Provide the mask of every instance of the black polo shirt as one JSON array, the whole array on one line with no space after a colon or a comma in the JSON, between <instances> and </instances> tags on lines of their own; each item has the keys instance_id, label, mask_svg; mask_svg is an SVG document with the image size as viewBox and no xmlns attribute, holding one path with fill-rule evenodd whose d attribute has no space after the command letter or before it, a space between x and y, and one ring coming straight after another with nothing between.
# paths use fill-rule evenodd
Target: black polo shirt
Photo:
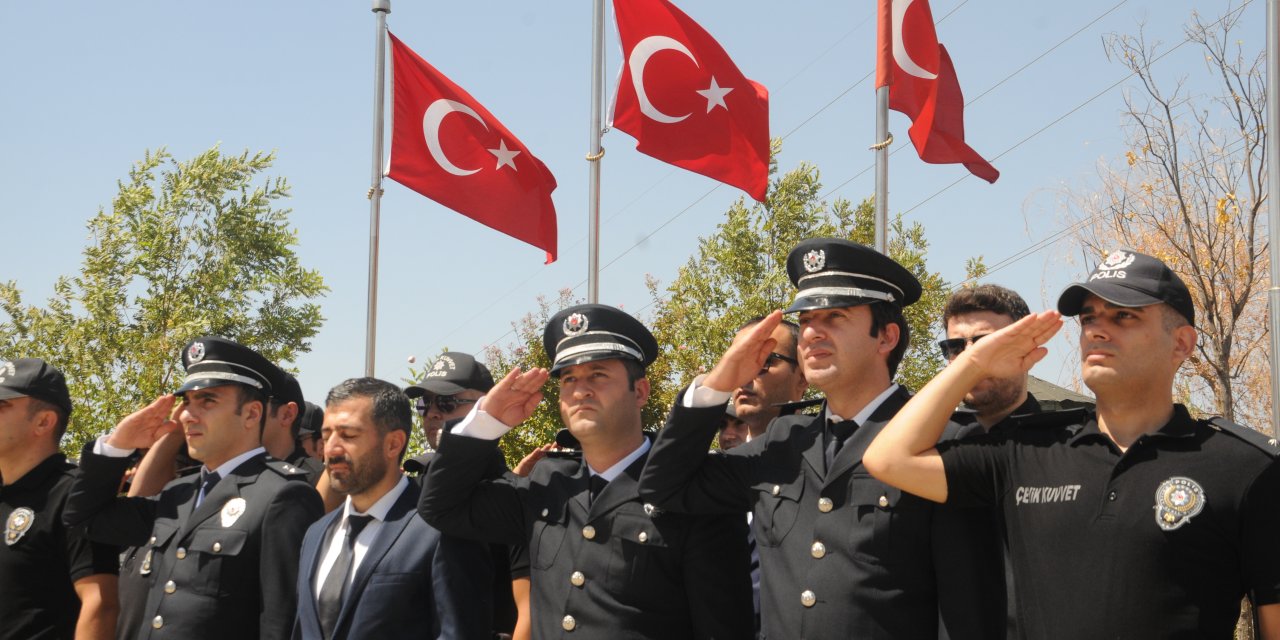
<instances>
[{"instance_id":1,"label":"black polo shirt","mask_svg":"<svg viewBox=\"0 0 1280 640\"><path fill-rule=\"evenodd\" d=\"M29 640L52 638L73 638L81 605L73 586L76 580L95 574L117 574L118 549L105 545L93 544L76 535L69 534L62 524L62 514L76 469L61 453L46 459L14 483L0 487L0 521L4 526L4 544L0 546L0 639Z\"/></svg>"},{"instance_id":2,"label":"black polo shirt","mask_svg":"<svg viewBox=\"0 0 1280 640\"><path fill-rule=\"evenodd\" d=\"M997 505L1005 518L1018 593L1019 625L1028 638L1127 638L1232 637L1241 597L1250 592L1259 606L1280 602L1280 508L1280 465L1275 464L1276 448L1262 435L1224 421L1194 421L1180 404L1170 422L1156 432L1140 437L1124 454L1098 428L1094 412L1082 409L1019 417L1017 428L939 445L948 481L948 504Z\"/></svg>"}]
</instances>

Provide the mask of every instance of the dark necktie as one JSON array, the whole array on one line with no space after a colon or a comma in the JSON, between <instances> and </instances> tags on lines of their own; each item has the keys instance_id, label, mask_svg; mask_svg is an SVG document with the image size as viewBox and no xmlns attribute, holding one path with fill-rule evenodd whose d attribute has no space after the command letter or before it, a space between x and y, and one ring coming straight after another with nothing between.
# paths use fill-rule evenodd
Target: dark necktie
<instances>
[{"instance_id":1,"label":"dark necktie","mask_svg":"<svg viewBox=\"0 0 1280 640\"><path fill-rule=\"evenodd\" d=\"M828 425L829 433L827 445L825 449L825 459L826 467L829 472L832 467L834 459L847 439L856 429L858 425L855 421L851 420L838 421L834 420L828 420Z\"/></svg>"},{"instance_id":2,"label":"dark necktie","mask_svg":"<svg viewBox=\"0 0 1280 640\"><path fill-rule=\"evenodd\" d=\"M209 495L220 479L220 475L216 472L201 471L201 494L197 502L197 507Z\"/></svg>"},{"instance_id":3,"label":"dark necktie","mask_svg":"<svg viewBox=\"0 0 1280 640\"><path fill-rule=\"evenodd\" d=\"M352 515L347 518L349 528L341 549L322 586L317 601L317 607L323 638L332 638L334 629L341 610L344 593L349 581L354 552L354 544L363 529L373 520L372 516L358 516Z\"/></svg>"},{"instance_id":4,"label":"dark necktie","mask_svg":"<svg viewBox=\"0 0 1280 640\"><path fill-rule=\"evenodd\" d=\"M589 480L590 502L593 503L596 498L609 482L602 477L595 474L591 475Z\"/></svg>"}]
</instances>

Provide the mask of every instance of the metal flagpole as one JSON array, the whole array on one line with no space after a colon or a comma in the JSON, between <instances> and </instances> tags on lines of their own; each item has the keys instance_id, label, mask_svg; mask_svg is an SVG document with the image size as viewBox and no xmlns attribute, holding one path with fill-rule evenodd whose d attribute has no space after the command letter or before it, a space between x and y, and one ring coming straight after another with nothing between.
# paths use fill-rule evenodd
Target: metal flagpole
<instances>
[{"instance_id":1,"label":"metal flagpole","mask_svg":"<svg viewBox=\"0 0 1280 640\"><path fill-rule=\"evenodd\" d=\"M589 152L586 158L589 164L589 194L588 303L597 303L599 299L599 241L601 162L604 152L602 147L603 75L604 0L593 0L591 87L591 104Z\"/></svg>"},{"instance_id":2,"label":"metal flagpole","mask_svg":"<svg viewBox=\"0 0 1280 640\"><path fill-rule=\"evenodd\" d=\"M365 375L373 378L375 366L379 237L380 199L382 194L384 109L386 16L390 11L390 0L373 0L372 9L376 17L376 47L372 174L370 191L368 195L371 203L370 214L370 232L366 337Z\"/></svg>"},{"instance_id":3,"label":"metal flagpole","mask_svg":"<svg viewBox=\"0 0 1280 640\"><path fill-rule=\"evenodd\" d=\"M875 248L887 256L888 147L894 141L888 131L888 116L889 86L878 87L876 94L876 143L870 148L875 151Z\"/></svg>"},{"instance_id":4,"label":"metal flagpole","mask_svg":"<svg viewBox=\"0 0 1280 640\"><path fill-rule=\"evenodd\" d=\"M1266 96L1267 106L1265 136L1265 152L1268 165L1267 177L1268 220L1270 271L1270 286L1268 290L1269 315L1271 383L1272 434L1280 437L1280 241L1280 208L1275 201L1280 195L1280 8L1280 0L1268 0L1267 6L1266 65Z\"/></svg>"}]
</instances>

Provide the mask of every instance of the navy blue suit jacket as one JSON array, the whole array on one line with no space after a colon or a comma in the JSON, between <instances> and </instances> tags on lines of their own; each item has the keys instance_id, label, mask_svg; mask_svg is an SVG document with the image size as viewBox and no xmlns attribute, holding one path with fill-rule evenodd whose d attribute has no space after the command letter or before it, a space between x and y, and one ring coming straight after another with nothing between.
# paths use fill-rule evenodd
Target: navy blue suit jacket
<instances>
[{"instance_id":1,"label":"navy blue suit jacket","mask_svg":"<svg viewBox=\"0 0 1280 640\"><path fill-rule=\"evenodd\" d=\"M403 638L482 639L492 637L492 560L487 545L443 535L416 515L420 486L413 480L396 501L357 569L335 627L334 638L390 640ZM302 545L298 582L299 598L293 636L294 640L322 639L315 597L315 577L330 530L344 511L338 508L309 527Z\"/></svg>"}]
</instances>

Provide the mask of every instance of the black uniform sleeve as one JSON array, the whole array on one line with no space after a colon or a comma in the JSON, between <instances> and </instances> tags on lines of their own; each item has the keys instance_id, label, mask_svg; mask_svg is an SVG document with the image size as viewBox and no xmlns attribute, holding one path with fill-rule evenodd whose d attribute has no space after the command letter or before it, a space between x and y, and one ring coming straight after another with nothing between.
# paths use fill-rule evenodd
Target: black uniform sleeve
<instances>
[{"instance_id":1,"label":"black uniform sleeve","mask_svg":"<svg viewBox=\"0 0 1280 640\"><path fill-rule=\"evenodd\" d=\"M426 473L419 504L419 515L430 524L445 534L500 544L523 544L529 541L523 497L528 480L509 474L491 478L495 441L442 432L439 448Z\"/></svg>"},{"instance_id":2,"label":"black uniform sleeve","mask_svg":"<svg viewBox=\"0 0 1280 640\"><path fill-rule=\"evenodd\" d=\"M493 562L489 547L482 543L446 535L442 535L432 560L432 591L435 602L435 610L439 616L440 638L485 638L493 636Z\"/></svg>"},{"instance_id":3,"label":"black uniform sleeve","mask_svg":"<svg viewBox=\"0 0 1280 640\"><path fill-rule=\"evenodd\" d=\"M947 482L947 505L962 507L999 507L1000 501L1008 486L1010 446L1002 436L983 435L960 440L952 440L939 443L937 447L942 459Z\"/></svg>"},{"instance_id":4,"label":"black uniform sleeve","mask_svg":"<svg viewBox=\"0 0 1280 640\"><path fill-rule=\"evenodd\" d=\"M1275 541L1280 538L1280 509L1275 508L1280 502L1280 463L1273 460L1269 467L1255 480L1247 495L1244 507L1243 548L1243 562L1246 584L1258 606L1280 603L1280 551L1276 550Z\"/></svg>"},{"instance_id":5,"label":"black uniform sleeve","mask_svg":"<svg viewBox=\"0 0 1280 640\"><path fill-rule=\"evenodd\" d=\"M513 580L521 578L529 578L531 575L531 563L528 544L518 544L508 546L509 554L510 578Z\"/></svg>"},{"instance_id":6,"label":"black uniform sleeve","mask_svg":"<svg viewBox=\"0 0 1280 640\"><path fill-rule=\"evenodd\" d=\"M750 487L754 469L762 454L767 438L759 438L726 452L708 453L718 428L718 419L723 413L723 406L704 408L685 408L677 402L653 446L640 479L639 493L643 498L664 508L683 513L745 513L753 507Z\"/></svg>"},{"instance_id":7,"label":"black uniform sleeve","mask_svg":"<svg viewBox=\"0 0 1280 640\"><path fill-rule=\"evenodd\" d=\"M117 489L124 474L131 463L129 458L117 458L93 454L91 441L81 455L79 472L72 486L63 515L63 523L75 532L95 542L121 546L139 546L146 542L152 530L156 515L157 501L139 497L130 498L117 496Z\"/></svg>"},{"instance_id":8,"label":"black uniform sleeve","mask_svg":"<svg viewBox=\"0 0 1280 640\"><path fill-rule=\"evenodd\" d=\"M750 553L747 542L747 524L744 514L695 516L684 551L684 581L696 638L752 638L755 632L755 617L750 570Z\"/></svg>"},{"instance_id":9,"label":"black uniform sleeve","mask_svg":"<svg viewBox=\"0 0 1280 640\"><path fill-rule=\"evenodd\" d=\"M302 481L290 481L273 497L263 522L259 576L262 599L259 615L259 632L262 640L290 638L295 616L298 588L297 579L302 541L309 526L324 514L323 503L314 488Z\"/></svg>"}]
</instances>

